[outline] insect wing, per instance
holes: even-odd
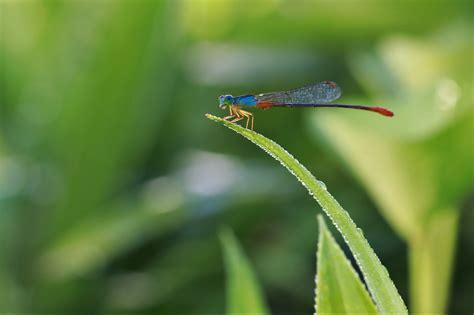
[[[300,104],[323,103],[328,103],[338,99],[341,95],[341,89],[336,83],[329,81],[325,81],[323,82],[302,87],[287,91],[264,93],[256,95],[257,102],[269,102],[273,104]]]

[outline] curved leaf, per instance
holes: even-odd
[[[364,278],[379,310],[383,313],[388,313],[407,314],[407,309],[396,288],[390,278],[386,269],[382,264],[360,230],[356,226],[347,212],[339,204],[326,189],[325,185],[319,181],[302,165],[290,154],[279,145],[271,140],[253,131],[244,128],[238,125],[231,123],[213,115],[207,114],[206,117],[210,119],[223,124],[230,129],[242,135],[261,148],[278,161],[285,167],[307,188],[309,192],[317,201],[339,231],[340,231],[352,252],[364,276]]]
[[[376,314],[377,310],[366,289],[359,277],[328,229],[322,216],[318,214],[319,230],[319,236],[317,258],[316,291],[315,302],[315,309],[317,314],[327,314],[342,313],[347,314],[351,313],[364,314]]]

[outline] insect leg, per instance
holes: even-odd
[[[253,125],[254,117],[252,113],[244,110],[239,110],[239,114],[240,114],[246,117],[247,118],[246,127],[248,129],[249,122],[251,121],[251,130],[253,130]]]
[[[243,119],[244,118],[240,113],[240,111],[238,107],[236,106],[232,106],[232,110],[234,114],[237,117],[231,121],[230,122],[234,123]]]
[[[238,115],[236,116],[238,117],[229,122],[233,123],[237,122],[243,119],[245,117]]]
[[[223,118],[224,120],[228,120],[232,119],[236,117],[236,113],[234,113],[234,109],[233,106],[229,106],[229,113],[230,115]]]

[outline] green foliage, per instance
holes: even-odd
[[[474,174],[474,154],[472,139],[474,120],[473,100],[471,91],[474,84],[471,70],[474,66],[473,59],[461,58],[472,52],[473,38],[458,26],[425,41],[397,36],[381,42],[376,59],[367,53],[359,53],[352,58],[351,64],[356,75],[369,91],[379,91],[374,97],[381,103],[395,110],[395,117],[388,120],[348,113],[324,112],[312,115],[311,127],[324,135],[369,191],[384,216],[409,246],[413,308],[413,312],[438,312],[446,307],[461,201],[472,190]],[[447,37],[456,39],[448,48],[442,40]],[[384,79],[374,80],[370,78],[373,73]]]
[[[247,314],[264,315],[269,313],[265,304],[262,293],[250,264],[248,260],[245,256],[235,236],[230,228],[222,228],[219,234],[221,240],[224,253],[227,278],[227,314]]]
[[[317,314],[333,314],[337,313],[346,314],[373,314],[378,312],[366,289],[350,262],[345,256],[343,252],[334,239],[327,227],[322,216],[318,214],[319,230],[319,236],[317,256],[317,265],[315,303],[315,309]]]
[[[135,211],[130,210],[131,205],[125,203],[115,206],[121,212],[116,212],[113,216],[108,213],[96,217],[91,221],[83,222],[75,228],[68,231],[39,258],[38,265],[39,273],[42,277],[55,281],[69,280],[77,275],[94,271],[102,268],[105,262],[113,259],[126,251],[129,247],[166,233],[180,225],[190,214],[180,208],[182,201],[181,196],[177,196],[177,191],[170,191],[168,187],[158,187],[152,191],[161,203],[150,205],[144,200],[133,205]]]
[[[243,238],[277,313],[310,313],[312,308],[314,223],[310,218],[314,203],[277,163],[265,163],[266,155],[201,118],[206,111],[226,115],[217,106],[217,96],[280,90],[324,80],[333,80],[343,88],[343,103],[378,104],[392,108],[397,115],[392,119],[331,109],[309,110],[255,110],[256,127],[297,155],[311,171],[313,167],[348,209],[387,268],[403,298],[410,294],[410,309],[419,310],[425,305],[452,313],[470,313],[474,288],[468,276],[473,255],[472,208],[466,200],[474,190],[472,170],[472,30],[473,12],[470,0],[409,1],[385,0],[325,1],[227,0],[0,1],[0,313],[149,314],[221,314],[225,307],[220,248],[215,236],[216,225],[228,224]],[[350,177],[332,151],[313,133],[316,124],[360,181]],[[410,271],[406,272],[406,249],[400,238],[407,242]],[[457,275],[450,290],[451,269]]]
[[[327,190],[324,184],[316,179],[313,175],[290,154],[280,146],[271,140],[255,132],[224,120],[221,118],[207,114],[206,116],[210,119],[220,123],[245,137],[261,148],[278,161],[294,175],[307,189],[309,193],[313,196],[323,209],[343,236],[354,256],[363,274],[369,289],[379,309],[383,313],[407,313],[407,309],[397,291],[386,270],[368,243],[360,229],[358,229],[348,214],[331,195]]]

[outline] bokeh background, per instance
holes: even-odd
[[[240,94],[287,89],[330,79],[343,87],[343,102],[387,106],[397,114],[391,119],[365,112],[332,109],[279,109],[255,111],[256,130],[281,144],[313,172],[352,216],[378,254],[411,311],[472,313],[474,292],[472,262],[474,257],[473,210],[474,175],[473,82],[474,61],[473,6],[472,1],[416,0],[356,0],[334,1],[270,0],[248,1],[224,0],[150,1],[144,0],[0,1],[0,312],[102,314],[108,313],[219,314],[225,311],[225,273],[217,232],[221,226],[232,227],[254,267],[272,312],[282,314],[312,314],[317,226],[315,215],[322,210],[292,176],[277,163],[241,137],[203,117],[205,113],[225,115],[216,105],[219,94]]]

